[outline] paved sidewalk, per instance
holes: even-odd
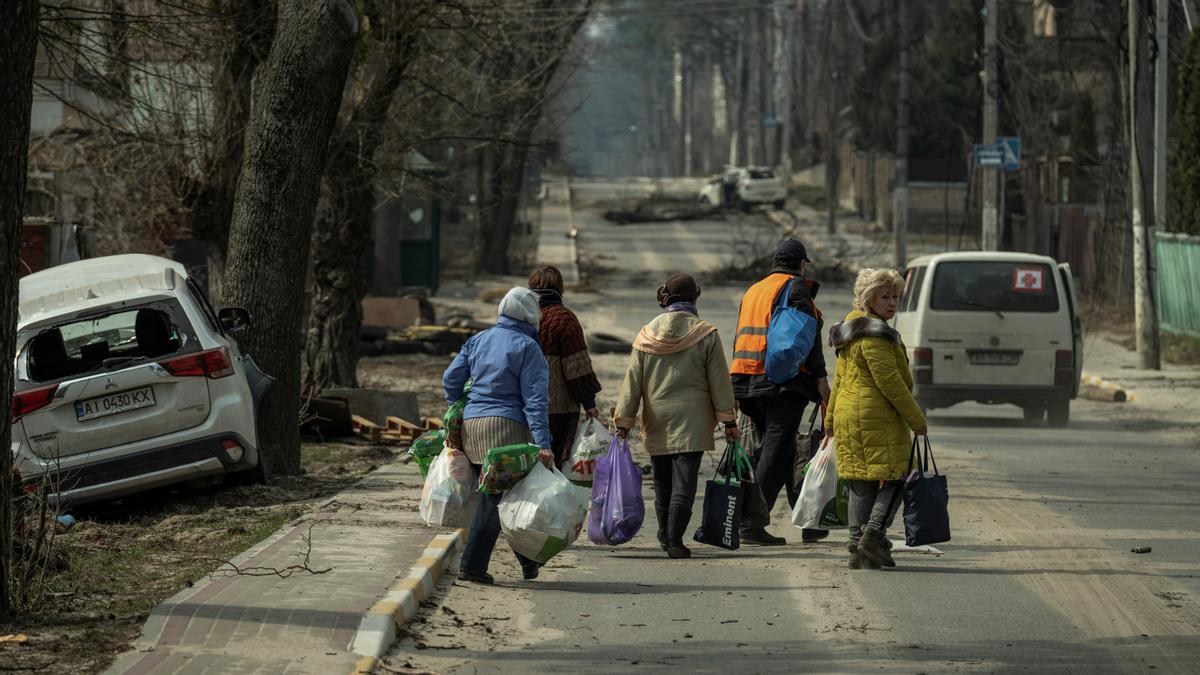
[[[300,571],[286,577],[268,573],[264,576],[219,572],[172,597],[153,610],[133,650],[119,657],[109,673],[353,673],[359,657],[350,650],[364,615],[407,573],[438,532],[427,528],[418,520],[417,507],[422,483],[416,466],[394,462],[372,473],[355,486],[293,524],[287,525],[232,561],[244,571],[254,568],[281,569],[306,564],[312,570],[330,569],[321,575]]]
[[[1162,370],[1150,370],[1138,368],[1137,353],[1114,341],[1112,337],[1096,330],[1090,331],[1085,325],[1084,371],[1117,385],[1136,396],[1136,404],[1155,408],[1166,415],[1194,421],[1197,397],[1200,393],[1200,367],[1175,365],[1164,363]]]

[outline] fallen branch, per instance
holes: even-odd
[[[270,576],[277,576],[281,578],[288,578],[296,574],[303,573],[313,575],[326,574],[334,569],[331,567],[313,570],[310,566],[312,547],[311,532],[316,522],[310,522],[307,533],[300,535],[304,545],[304,553],[303,562],[282,568],[259,566],[242,567],[230,561],[221,558],[203,557],[193,559],[195,560],[215,563],[219,566],[208,575],[214,579],[219,572],[224,576],[249,576],[253,577]],[[222,569],[223,565],[229,569]]]

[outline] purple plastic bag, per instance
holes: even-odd
[[[641,528],[645,514],[645,507],[642,495],[642,472],[632,459],[627,441],[614,437],[606,454],[597,458],[592,489],[592,499],[588,522],[588,537],[594,544],[615,545],[627,542],[633,538]]]

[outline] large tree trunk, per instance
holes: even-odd
[[[7,357],[16,353],[15,343],[18,297],[19,260],[32,103],[32,84],[37,42],[39,0],[7,0],[0,3],[0,26],[4,26],[4,38],[0,42],[0,120],[5,120],[0,126],[0,286],[4,291],[0,296],[0,352],[6,356],[0,359],[0,428],[0,617],[11,612],[10,584],[13,523],[12,505],[13,457],[10,451],[12,383],[14,379],[13,359]]]
[[[413,24],[415,17],[408,13],[383,17],[374,3],[367,3],[367,14],[374,30],[387,26],[380,38],[385,54],[383,67],[331,144],[331,157],[326,172],[326,183],[329,193],[329,208],[317,221],[314,235],[313,284],[306,348],[303,391],[315,393],[328,386],[358,387],[357,368],[362,317],[362,300],[367,291],[364,264],[368,248],[372,241],[376,201],[375,183],[378,172],[375,157],[393,100],[416,53],[417,34],[399,34]]]
[[[227,25],[221,26],[225,37],[217,55],[213,75],[211,144],[206,153],[204,179],[190,196],[193,235],[213,244],[209,265],[209,293],[214,302],[221,302],[224,261],[227,253],[235,193],[244,157],[246,129],[250,120],[252,86],[256,70],[269,52],[274,33],[275,9],[272,0],[219,0],[217,9]]]
[[[240,342],[265,371],[278,380],[266,396],[259,414],[259,447],[268,473],[295,474],[299,472],[300,357],[303,348],[302,321],[305,299],[304,272],[308,265],[313,218],[331,133],[334,126],[358,32],[358,15],[349,0],[284,0],[279,7],[277,32],[267,60],[256,74],[255,103],[246,137],[246,158],[238,185],[232,220],[224,291],[228,303],[248,308],[255,322]]]

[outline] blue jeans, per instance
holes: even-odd
[[[498,505],[503,496],[502,494],[480,494],[481,499],[476,509],[460,563],[459,569],[478,576],[487,572],[491,557],[501,530],[498,512]],[[539,563],[514,552],[522,567],[537,566]],[[471,464],[477,476],[482,466]]]

